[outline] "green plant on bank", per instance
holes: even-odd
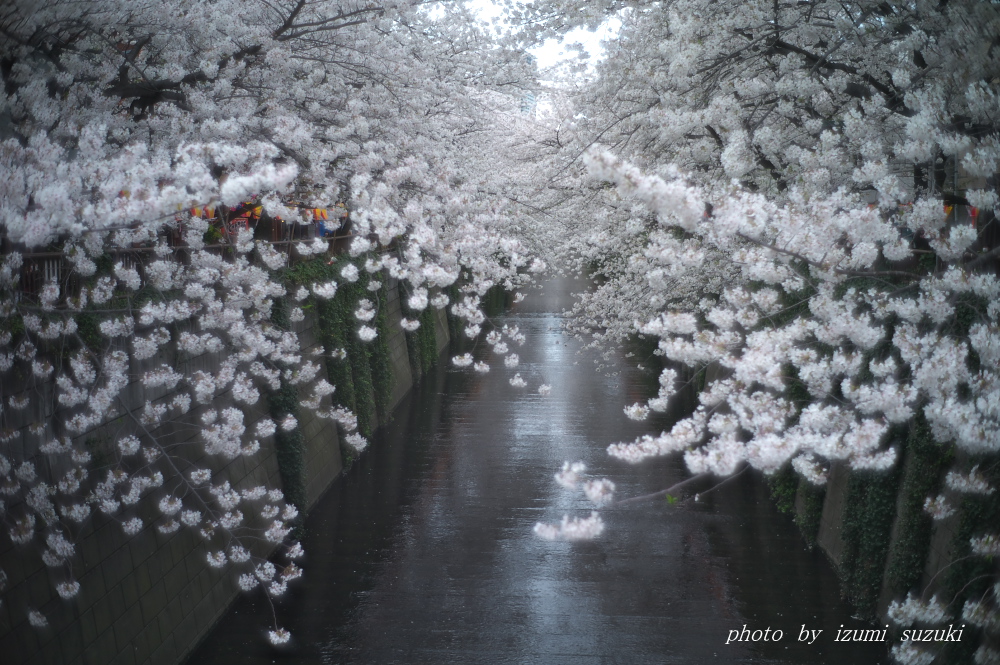
[[[333,403],[351,410],[358,417],[358,431],[367,438],[381,424],[388,422],[393,384],[388,342],[389,332],[386,310],[385,285],[376,292],[366,290],[371,278],[363,268],[366,256],[353,259],[343,255],[333,259],[323,256],[298,263],[283,270],[282,279],[291,289],[309,283],[336,281],[339,287],[334,298],[328,300],[312,297],[304,307],[315,310],[317,319],[317,336],[327,352],[326,367],[329,380],[337,388],[332,397]],[[372,324],[379,335],[371,342],[364,342],[357,335],[358,322],[354,313],[362,299],[373,300],[378,312]],[[340,274],[349,262],[359,268],[359,279],[353,283],[345,281]],[[342,445],[342,458],[346,469],[356,457],[352,449]],[[338,358],[340,349],[347,355]]]
[[[309,305],[315,309],[317,318],[317,335],[327,354],[325,363],[329,379],[336,389],[332,396],[333,403],[354,411],[356,403],[352,366],[352,358],[348,356],[337,358],[332,354],[341,349],[347,351],[346,340],[352,330],[351,321],[347,318],[343,304],[335,298],[331,300],[314,300]]]
[[[203,235],[203,242],[209,245],[219,244],[223,238],[221,230],[212,224],[205,232]]]
[[[307,507],[307,501],[305,485],[305,442],[300,426],[289,432],[284,431],[279,427],[275,434],[275,451],[284,494],[287,500],[296,506],[303,515]],[[271,392],[268,396],[270,415],[279,424],[288,414],[299,419],[298,410],[299,396],[296,386],[284,385],[278,390]]]
[[[10,333],[14,344],[18,341],[24,333],[24,329],[23,318],[16,312],[11,314],[0,322],[0,332]]]
[[[74,316],[77,327],[77,336],[89,350],[97,352],[103,351],[107,345],[107,339],[101,333],[99,328],[104,308],[90,303]],[[137,311],[150,302],[166,302],[177,294],[172,291],[163,292],[145,283],[141,288],[133,292],[128,292],[120,289],[115,291],[109,303],[112,307]],[[82,286],[88,289],[93,289],[101,277],[114,276],[115,257],[108,254],[103,254],[94,260],[96,266],[94,274],[84,280]],[[17,316],[17,321],[22,320]]]
[[[825,487],[814,485],[797,474],[789,465],[767,479],[768,485],[772,499],[780,512],[794,515],[794,520],[809,548],[814,547],[818,536],[826,491]],[[786,386],[783,397],[796,407],[791,419],[791,424],[796,423],[802,410],[813,400],[804,383],[800,380],[797,369],[792,364],[785,364],[782,369]],[[787,311],[797,309],[793,307]]]
[[[360,346],[360,357],[356,332],[357,322],[353,314],[359,299],[359,289],[356,283],[345,282],[339,274],[351,259],[342,256],[331,262],[321,258],[297,264],[294,269],[307,281],[338,281],[338,290],[334,298],[328,300],[312,297],[308,305],[316,309],[318,317],[318,336],[327,353],[326,364],[329,379],[337,388],[333,395],[333,402],[354,412],[358,417],[359,431],[365,436],[370,435],[371,417],[369,410],[364,408],[367,401],[363,391],[367,386],[359,386],[357,378],[362,372],[354,366],[368,364],[367,348]],[[337,357],[338,351],[343,351],[347,356]]]
[[[916,417],[906,425],[895,427],[890,433],[903,461],[886,473],[853,472],[848,483],[842,527],[844,547],[839,567],[845,595],[863,617],[874,618],[882,590],[898,599],[911,591],[919,591],[933,535],[933,521],[923,508],[926,498],[938,493],[944,473],[954,458],[951,449],[935,442],[920,408]],[[1000,499],[996,495],[976,496],[962,497],[959,522],[952,545],[952,562],[947,572],[947,596],[954,599],[951,611],[957,616],[965,599],[984,593],[996,563],[970,556],[969,538],[983,533],[984,525],[1000,523]],[[771,494],[780,512],[795,512],[795,520],[810,548],[817,542],[826,491],[785,469],[767,480]],[[955,304],[956,312],[950,331],[955,336],[965,336],[973,322],[980,320],[988,302],[973,294],[963,294]],[[790,366],[785,368],[786,388],[784,397],[797,406],[793,421],[812,398]],[[979,637],[973,636],[959,645],[949,645],[944,663],[970,662]],[[862,383],[870,381],[869,362],[886,360],[892,348],[886,341],[865,354],[857,380]],[[972,349],[967,360],[970,371],[978,371],[980,360]],[[856,288],[871,286],[862,279],[849,284]],[[994,460],[992,483],[1000,482]],[[980,468],[986,468],[989,461],[982,459]],[[895,322],[889,321],[889,338]]]
[[[946,601],[951,601],[949,608],[953,616],[960,617],[963,605],[968,600],[978,600],[985,595],[989,586],[996,583],[997,559],[990,557],[972,556],[970,539],[994,530],[1000,522],[1000,492],[994,491],[991,495],[967,494],[963,496],[958,509],[958,523],[953,536],[951,546],[952,563],[945,575],[944,593],[938,595]],[[960,642],[951,643],[946,646],[942,662],[972,665],[975,648],[982,641],[981,630],[971,625],[966,627],[970,634]],[[1000,487],[1000,460],[994,455],[970,458],[967,462],[969,468],[978,464],[990,487]]]
[[[786,514],[794,514],[797,494],[801,483],[798,475],[790,465],[787,465],[766,479],[771,497],[779,511]],[[804,384],[799,378],[795,367],[790,364],[785,364],[782,369],[783,373],[786,378],[786,387],[783,396],[795,406],[795,412],[791,419],[793,423],[798,420],[799,415],[804,407],[812,400]]]
[[[790,514],[794,512],[796,495],[799,485],[799,476],[789,464],[767,478],[767,484],[769,488],[771,497],[780,512]]]
[[[446,308],[446,319],[448,326],[450,341],[459,351],[463,350],[465,338],[463,331],[464,324],[460,318],[452,313],[450,306]],[[454,303],[459,302],[461,295],[457,282],[449,287],[446,293],[448,295],[450,303]]]
[[[938,492],[942,477],[952,458],[950,453],[942,454],[942,446],[934,441],[928,424],[920,410],[911,423],[907,441],[907,452],[903,472],[896,522],[896,536],[890,551],[886,573],[886,589],[895,597],[905,596],[908,592],[918,590],[927,558],[933,531],[933,521],[924,509],[924,501]]]
[[[362,270],[358,280],[354,283],[344,282],[340,283],[336,297],[319,304],[330,311],[328,318],[335,318],[339,321],[335,328],[338,334],[328,338],[332,346],[327,346],[328,351],[336,348],[343,349],[347,354],[354,401],[353,410],[357,417],[358,431],[367,439],[378,425],[371,368],[371,343],[364,342],[357,336],[358,320],[353,316],[360,300],[370,296],[366,289],[368,278],[367,274]],[[340,266],[346,265],[347,257],[342,257],[334,264]],[[336,358],[331,358],[327,364],[339,362]],[[321,335],[326,335],[326,331],[321,331]]]
[[[379,424],[384,425],[391,421],[391,402],[394,385],[394,378],[392,373],[390,357],[390,350],[388,342],[390,333],[387,312],[388,307],[386,293],[387,285],[377,291],[376,302],[377,314],[373,323],[378,335],[371,343],[370,363],[375,403]]]
[[[789,426],[796,424],[803,409],[813,402],[813,397],[809,392],[804,382],[800,379],[797,368],[791,364],[786,364],[782,366],[782,373],[785,378],[785,389],[782,396],[791,403],[795,408],[795,412],[790,421]]]
[[[823,508],[826,492],[826,486],[818,486],[800,477],[796,495],[796,504],[800,507],[795,516],[795,522],[810,550],[816,545],[821,524]]]
[[[875,619],[889,548],[893,523],[896,513],[896,501],[901,478],[900,464],[885,472],[863,471],[851,471],[845,498],[842,530],[843,546],[840,568],[844,594],[855,607],[859,615],[868,619]],[[901,455],[905,454],[906,426],[894,426],[888,436]]]
[[[507,292],[499,285],[495,285],[488,290],[482,299],[482,310],[485,315],[489,317],[495,317],[501,315],[505,310],[507,306]]]
[[[275,434],[275,453],[285,497],[304,515],[307,505],[304,474],[305,470],[305,444],[300,425],[288,433],[279,427]],[[297,388],[283,381],[279,390],[271,391],[267,396],[270,415],[276,423],[280,423],[286,416],[291,415],[301,422],[299,416],[299,396]],[[279,300],[275,302],[272,312],[272,321],[278,326],[288,328],[289,322],[286,301]]]
[[[413,374],[415,379],[427,373],[437,360],[438,355],[437,350],[436,321],[435,310],[428,307],[419,314],[418,318],[420,325],[415,332],[407,332],[406,337],[407,348]]]

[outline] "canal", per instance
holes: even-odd
[[[834,643],[838,627],[861,627],[842,600],[833,568],[819,551],[807,551],[792,521],[774,509],[759,478],[747,473],[696,502],[647,501],[604,510],[605,534],[594,542],[554,543],[539,540],[531,531],[537,521],[557,522],[564,513],[586,516],[592,508],[582,496],[559,487],[552,477],[564,461],[585,461],[591,474],[613,479],[620,499],[661,490],[687,477],[681,461],[673,457],[634,467],[607,457],[605,447],[670,423],[628,421],[622,407],[646,397],[650,378],[622,355],[611,362],[618,374],[595,371],[594,355],[562,332],[560,312],[572,304],[571,292],[583,285],[556,279],[505,315],[500,322],[518,326],[527,337],[517,370],[505,369],[501,357],[489,358],[493,370],[483,376],[442,363],[413,392],[364,455],[311,512],[306,523],[304,576],[276,606],[279,624],[293,632],[292,643],[279,651],[268,646],[263,630],[271,624],[271,609],[260,595],[240,599],[189,659],[189,665],[281,663],[624,665],[683,663],[872,664],[887,662],[883,644]],[[780,642],[726,642],[731,630],[783,630]],[[803,627],[823,631],[812,644],[797,641]],[[516,370],[529,385],[515,389],[507,382]],[[553,386],[548,397],[537,394],[540,382]],[[484,358],[490,349],[482,342],[473,354]]]

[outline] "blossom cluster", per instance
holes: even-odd
[[[987,2],[886,4],[724,2],[669,0],[618,13],[622,28],[590,80],[552,92],[556,115],[537,129],[547,190],[530,201],[558,231],[550,237],[562,260],[596,278],[571,311],[567,329],[601,350],[635,335],[653,343],[662,368],[658,395],[624,409],[634,419],[682,405],[677,394],[696,395],[695,407],[666,430],[608,446],[610,455],[630,463],[665,454],[682,454],[691,473],[726,476],[748,466],[767,474],[790,468],[817,486],[828,481],[833,464],[859,471],[885,471],[899,462],[907,429],[926,426],[942,453],[958,449],[939,496],[926,497],[925,511],[939,520],[961,509],[955,493],[988,496],[996,490],[981,469],[962,466],[969,457],[993,467],[1000,449],[1000,290],[995,233],[1000,155],[994,41],[1000,10]],[[517,26],[532,37],[608,19],[580,0],[555,0],[522,8]],[[996,540],[981,525],[971,538],[972,556],[993,556]],[[903,643],[892,651],[898,662],[928,662],[935,656],[916,645]],[[911,598],[892,609],[900,617],[926,610],[919,620],[930,623],[944,619]],[[995,616],[997,591],[987,604]],[[598,364],[616,358],[610,350]]]

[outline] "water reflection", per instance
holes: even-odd
[[[587,515],[591,508],[584,498],[556,486],[551,477],[564,460],[584,460],[593,474],[613,477],[623,497],[659,490],[686,477],[678,460],[661,460],[634,468],[606,457],[606,444],[635,437],[650,426],[626,420],[621,407],[636,400],[643,377],[630,368],[611,378],[594,371],[591,355],[577,353],[579,346],[560,332],[557,312],[569,305],[570,284],[556,281],[505,318],[526,333],[529,343],[516,349],[528,388],[512,388],[500,357],[487,358],[494,368],[486,376],[440,367],[421,387],[350,473],[315,507],[307,522],[305,578],[278,607],[280,623],[294,632],[292,648],[274,652],[261,637],[271,613],[261,599],[239,601],[188,662],[193,664],[256,663],[577,663],[876,663],[883,659],[884,649],[832,643],[833,631],[841,624],[852,625],[829,565],[820,554],[806,551],[791,522],[774,511],[758,483],[746,476],[698,502],[672,506],[661,500],[606,511],[607,536],[593,543],[543,543],[531,534],[535,521],[556,521],[565,513]],[[775,644],[725,644],[729,629],[784,629],[784,640]],[[827,632],[811,647],[795,641],[802,623]],[[544,398],[535,391],[541,382],[552,384],[552,394]],[[485,359],[488,349],[483,344],[473,354]]]

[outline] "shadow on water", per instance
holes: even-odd
[[[834,643],[837,627],[855,627],[829,563],[818,551],[808,552],[790,519],[773,509],[762,482],[747,474],[696,502],[651,501],[605,511],[606,535],[589,543],[546,543],[530,533],[536,521],[557,521],[563,514],[586,515],[591,511],[584,497],[556,486],[551,477],[564,460],[584,460],[593,475],[613,478],[621,498],[660,490],[686,477],[681,460],[672,458],[632,467],[607,458],[607,443],[631,439],[652,427],[626,419],[621,408],[645,396],[647,378],[624,356],[614,360],[618,375],[595,372],[591,355],[561,332],[558,312],[569,305],[568,293],[582,284],[555,281],[503,318],[526,333],[529,344],[512,350],[522,357],[516,370],[510,370],[481,343],[472,353],[494,367],[486,376],[456,370],[441,362],[397,412],[394,421],[375,436],[370,449],[314,508],[307,519],[305,575],[276,606],[279,623],[293,632],[292,645],[279,651],[268,647],[263,631],[271,624],[270,608],[259,595],[239,599],[189,659],[189,665],[281,663],[419,663],[656,664],[677,663],[874,664],[886,661],[884,645]],[[779,643],[726,643],[730,630],[784,630]],[[802,625],[824,631],[813,645],[797,642]],[[516,389],[507,381],[517,370],[529,387]],[[537,385],[550,383],[552,395],[540,397]]]

